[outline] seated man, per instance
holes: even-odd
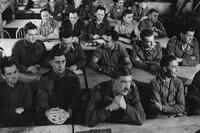
[[[98,7],[97,7],[95,12],[96,18],[97,19],[94,19],[90,21],[89,21],[88,25],[88,29],[87,32],[88,30],[89,39],[95,40],[97,39],[104,38],[106,34],[110,28],[109,22],[107,21],[105,16],[106,14],[106,9],[104,7],[100,6]]]
[[[123,11],[126,9],[123,5],[124,5],[124,0],[113,0],[114,3],[113,4],[110,9],[108,13],[107,18],[112,26],[116,26],[115,25],[119,19],[121,19]]]
[[[42,19],[40,24],[38,28],[39,35],[41,35],[41,39],[54,38],[59,38],[59,26],[58,22],[51,17],[49,9],[45,8],[41,10],[40,13]]]
[[[54,0],[48,0],[48,4],[43,8],[47,8],[50,12],[51,17],[52,16],[54,20],[58,21],[62,21],[64,16],[63,15],[62,10],[63,12],[63,7],[58,1]]]
[[[176,77],[178,72],[178,65],[177,58],[174,56],[170,55],[162,58],[160,65],[161,67],[161,71],[159,75],[154,79],[152,80],[150,84],[151,88],[151,101],[150,106],[152,110],[152,117],[162,117],[169,116],[167,117],[178,116],[182,116],[184,115],[185,107],[185,102],[184,89],[182,81]]]
[[[120,36],[119,37],[119,41],[125,44],[132,44],[132,41],[134,41],[139,38],[140,31],[138,29],[138,25],[136,21],[134,20],[133,19],[133,15],[132,11],[127,9],[128,10],[124,10],[122,14],[122,20],[117,22],[117,24],[115,26],[115,31],[117,31],[118,32]]]
[[[200,115],[200,84],[199,86],[200,80],[199,82],[200,78],[199,76],[200,72],[199,70],[195,75],[193,79],[192,84],[191,84],[189,89],[188,87],[188,115]]]
[[[1,73],[4,80],[0,83],[0,123],[4,126],[26,126],[31,124],[32,117],[31,110],[30,111],[32,104],[32,96],[31,91],[28,86],[27,86],[23,83],[19,81],[19,71],[17,68],[16,64],[8,58],[3,58],[1,64]]]
[[[90,62],[90,66],[94,69],[101,73],[106,74],[110,76],[112,76],[113,72],[117,69],[122,66],[126,67],[130,69],[132,68],[132,64],[130,60],[129,56],[125,48],[123,48],[119,45],[117,41],[118,41],[119,36],[117,32],[113,30],[111,30],[107,33],[108,35],[106,36],[108,36],[106,41],[104,44],[97,48],[95,52],[94,52]]]
[[[140,99],[136,84],[133,81],[132,77],[131,72],[129,69],[122,67],[116,73],[116,77],[111,80],[107,81],[105,81],[97,85],[93,90],[91,94],[91,97],[89,102],[85,113],[86,119],[86,124],[91,127],[96,125],[99,123],[108,122],[121,123],[125,123],[141,125],[144,121],[146,117],[140,101]]]
[[[73,37],[71,36],[67,36],[67,34],[63,33],[60,34],[61,44],[62,46],[60,47],[64,50],[66,61],[66,67],[73,72],[76,73],[76,71],[82,69],[86,66],[87,60],[87,58],[80,44],[76,42],[73,42]]]
[[[179,64],[185,66],[194,66],[199,64],[199,50],[198,43],[196,38],[194,38],[194,34],[195,32],[193,28],[188,28],[190,27],[183,29],[180,35],[179,36],[175,36],[170,39],[167,45],[166,53],[169,55],[173,55],[177,57]]]
[[[69,19],[66,19],[66,20],[62,22],[61,27],[61,32],[64,33],[65,33],[73,37],[74,41],[74,42],[78,42],[86,39],[86,27],[84,23],[84,22],[79,19],[78,12],[75,10],[71,10],[73,11],[70,11],[69,15]]]
[[[131,9],[133,13],[133,19],[139,22],[139,21],[143,21],[145,19],[149,17],[147,17],[148,13],[148,9],[149,10],[145,2],[141,2],[140,0],[136,0],[132,7],[131,8]]]
[[[34,74],[37,73],[39,69],[43,63],[44,55],[46,51],[46,49],[42,41],[36,39],[37,31],[37,27],[31,22],[30,22],[26,24],[24,28],[25,30],[26,36],[25,34],[25,39],[20,40],[16,42],[12,50],[12,59],[16,64],[19,68],[20,73],[21,72],[25,72],[32,73]]]
[[[148,14],[149,14],[147,19],[145,19],[139,23],[138,27],[141,32],[144,28],[145,29],[149,28],[153,30],[155,38],[156,37],[165,37],[167,34],[166,30],[162,24],[158,19],[159,12],[155,9],[150,9]]]
[[[133,46],[131,56],[131,60],[134,66],[142,69],[149,70],[153,72],[156,72],[159,68],[159,64],[162,57],[162,50],[159,42],[155,42],[154,39],[154,35],[152,30],[150,29],[144,29],[140,34],[142,40],[136,42]]]
[[[79,79],[74,74],[69,71],[68,72],[65,68],[66,64],[66,60],[64,50],[59,47],[57,45],[52,48],[49,62],[51,67],[50,71],[42,75],[41,78],[39,85],[37,98],[36,103],[36,110],[38,118],[37,119],[37,124],[41,125],[42,124],[60,124],[72,122],[77,122],[77,119],[78,115],[77,110],[79,106],[80,100],[79,102],[80,86]]]

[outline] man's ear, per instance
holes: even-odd
[[[5,75],[3,74],[1,74],[2,79],[6,80],[5,79]]]
[[[164,73],[165,72],[167,72],[167,67],[165,65],[163,68]]]
[[[50,66],[52,66],[53,60],[51,58],[48,62]]]

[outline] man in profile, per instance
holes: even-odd
[[[99,123],[107,122],[118,123],[126,123],[140,125],[144,122],[145,118],[145,114],[143,108],[141,104],[139,95],[137,87],[132,78],[131,72],[129,69],[122,67],[117,70],[116,73],[115,78],[114,76],[112,80],[106,81],[105,81],[97,85],[93,90],[91,94],[91,97],[87,107],[85,115],[86,117],[86,124],[91,127],[96,125]]]
[[[78,113],[77,113],[79,106],[80,100],[79,102],[80,94],[80,86],[79,79],[74,74],[69,71],[65,70],[66,64],[66,60],[64,51],[60,46],[60,44],[56,44],[52,49],[50,53],[50,58],[49,63],[51,67],[50,71],[42,75],[41,78],[37,97],[36,104],[36,111],[38,115],[37,124],[55,124],[72,123],[77,122]]]
[[[151,90],[151,96],[150,94],[151,100],[150,106],[152,110],[151,118],[152,117],[172,117],[183,116],[185,113],[185,102],[184,89],[182,81],[178,78],[176,77],[178,72],[178,64],[176,56],[170,55],[162,58],[160,65],[161,66],[161,70],[160,74],[153,79],[150,84]]]

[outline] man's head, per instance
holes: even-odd
[[[113,87],[113,91],[114,95],[117,95],[115,96],[120,95],[124,96],[126,95],[130,92],[131,88],[132,80],[132,76],[131,72],[128,68],[122,67],[120,68],[116,71],[116,73],[114,78]]]
[[[102,22],[104,18],[106,13],[106,9],[104,7],[100,6],[98,6],[95,11],[95,13],[97,20],[98,21]]]
[[[48,0],[49,5],[52,7],[54,7],[56,2],[56,0]]]
[[[178,70],[178,62],[176,57],[172,55],[167,55],[169,56],[164,56],[161,60],[160,65],[162,72],[164,72],[167,77],[172,78],[177,76],[179,68]]]
[[[55,45],[51,50],[50,53],[49,64],[51,65],[52,69],[54,72],[54,73],[59,74],[61,74],[65,71],[66,61],[64,50],[63,46],[59,44]]]
[[[10,58],[6,57],[4,57],[1,62],[1,72],[2,76],[9,85],[14,86],[17,82],[19,78],[19,72],[16,65]]]
[[[72,25],[74,25],[76,22],[77,24],[77,22],[79,18],[77,10],[73,10],[71,11],[70,11],[69,15],[69,19]]]
[[[75,7],[80,7],[78,6],[82,5],[82,0],[74,0],[74,3]]]
[[[188,44],[192,42],[195,32],[195,30],[193,28],[189,27],[186,28],[185,27],[181,33],[181,39],[183,43],[188,43]]]
[[[106,43],[104,43],[104,47],[108,49],[112,49],[117,41],[118,41],[119,36],[118,31],[117,33],[114,29],[110,29],[107,33],[106,36],[108,37],[105,39]]]
[[[150,9],[149,12],[149,19],[153,21],[153,22],[157,22],[158,20],[159,13],[158,10],[154,9]]]
[[[35,43],[37,34],[37,26],[31,22],[29,22],[24,26],[25,34],[26,32],[25,38],[28,42]]]
[[[133,20],[133,14],[131,10],[125,9],[127,10],[124,10],[122,14],[122,18],[125,23],[131,24]]]
[[[96,7],[100,6],[100,1],[98,0],[92,0],[92,4],[95,8]]]
[[[143,43],[144,48],[148,49],[146,48],[152,48],[154,45],[154,34],[152,30],[150,29],[145,29],[141,31],[140,36],[143,42]]]
[[[112,1],[118,5],[118,6],[123,7],[124,3],[124,0],[114,0]]]
[[[49,9],[47,8],[43,8],[42,10],[41,8],[40,14],[43,22],[44,21],[45,22],[49,20],[51,16],[50,13]]]

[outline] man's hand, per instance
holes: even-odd
[[[27,71],[34,73],[37,73],[37,69],[33,66],[31,66],[27,68]]]
[[[78,37],[73,37],[72,40],[72,42],[79,42],[79,41]]]
[[[99,39],[100,37],[100,35],[96,34],[93,36],[93,39]]]
[[[177,62],[182,62],[182,58],[177,58]]]
[[[121,108],[125,110],[126,108],[126,103],[124,97],[125,96],[116,96],[114,99],[114,100],[119,106]]]
[[[197,58],[194,56],[189,57],[193,60],[195,60]]]
[[[24,111],[23,107],[18,107],[20,108],[16,108],[15,111],[16,114],[20,114],[24,112]]]
[[[114,111],[119,109],[119,105],[117,103],[113,102],[105,108],[107,109],[105,110]]]
[[[51,109],[46,111],[45,114],[49,121],[53,123],[54,124],[63,124],[70,116],[69,112],[66,111],[62,109],[56,108],[51,108]]]
[[[152,100],[150,101],[155,104],[156,108],[160,110],[161,112],[162,110],[162,106],[159,102]]]
[[[77,65],[73,65],[69,67],[69,71],[70,70],[73,72],[77,70]]]

